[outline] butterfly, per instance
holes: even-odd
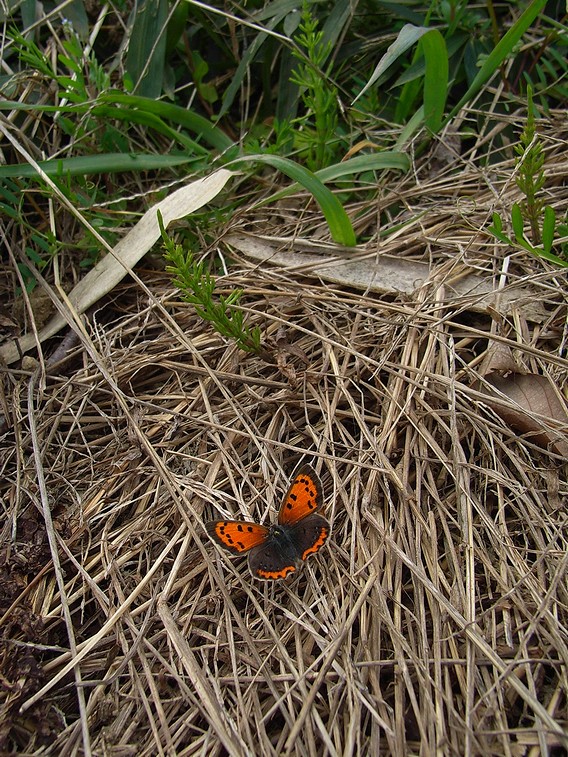
[[[206,530],[217,544],[234,554],[248,554],[248,566],[253,577],[265,580],[278,580],[294,573],[309,556],[316,553],[323,547],[330,533],[330,524],[318,511],[322,507],[323,497],[321,481],[310,465],[303,465],[296,472],[281,506],[278,517],[278,523],[268,527],[254,522],[222,520],[211,521],[206,524]]]

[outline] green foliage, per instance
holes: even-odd
[[[355,244],[354,223],[342,206],[346,197],[362,200],[374,192],[387,170],[409,170],[408,146],[416,131],[425,135],[417,150],[425,149],[431,133],[439,132],[463,107],[475,99],[478,121],[471,113],[463,128],[480,135],[480,150],[498,162],[513,130],[484,140],[501,112],[519,108],[519,92],[530,82],[536,104],[543,110],[567,106],[568,38],[564,17],[543,0],[518,0],[510,4],[472,3],[462,0],[421,3],[360,2],[355,13],[352,0],[305,0],[303,7],[292,0],[172,6],[164,0],[146,0],[129,16],[129,4],[110,5],[103,27],[90,26],[86,14],[81,27],[68,7],[73,23],[52,16],[27,30],[22,6],[11,4],[11,40],[4,40],[1,109],[37,161],[87,219],[111,234],[120,221],[117,199],[143,197],[155,184],[186,173],[202,174],[216,161],[228,164],[237,158],[250,174],[277,170],[293,180],[261,202],[270,202],[301,185],[319,203],[335,241],[347,245]],[[493,232],[546,255],[564,254],[557,245],[566,223],[543,204],[541,157],[537,142],[521,137],[518,173],[523,199],[506,220],[496,218]],[[25,193],[27,202],[4,199],[5,211],[43,262],[49,263],[50,255],[33,236],[38,201],[44,226],[51,191],[13,149],[6,149],[0,179],[16,181],[15,199]],[[69,230],[80,266],[96,261],[96,244],[81,250],[75,239],[89,236]],[[250,196],[247,189],[235,201],[235,206]],[[136,201],[129,200],[128,210],[137,210]]]
[[[61,42],[65,52],[58,55],[58,61],[63,69],[68,71],[71,75],[57,74],[56,79],[61,91],[61,96],[72,102],[83,103],[95,97],[99,93],[109,88],[111,83],[109,74],[98,62],[92,51],[85,55],[83,44],[70,26],[66,26],[66,38]]]
[[[209,83],[205,80],[209,73],[209,65],[197,50],[191,53],[193,69],[193,74],[196,87],[202,101],[213,105],[219,98],[216,88],[212,83]]]
[[[543,19],[542,40],[539,47],[529,60],[530,64],[524,67],[520,72],[526,88],[531,87],[536,101],[542,112],[548,114],[551,108],[565,105],[568,100],[568,28],[565,17],[560,24],[551,18]]]
[[[312,14],[308,4],[304,3],[299,31],[295,39],[300,49],[292,51],[293,56],[301,62],[293,71],[289,80],[300,87],[300,94],[305,110],[303,115],[292,122],[296,127],[296,142],[300,149],[300,155],[304,150],[307,167],[312,171],[331,165],[337,152],[336,133],[338,118],[337,90],[330,82],[331,65],[324,68],[331,51],[331,43],[323,42],[323,32],[318,30],[318,21]]]
[[[502,65],[515,54],[518,44],[525,33],[541,12],[546,4],[546,0],[533,0],[523,12],[499,39],[494,39],[487,54],[478,58],[479,69],[473,80],[466,91],[447,117],[446,123],[458,113],[460,109],[480,93],[488,82],[497,74],[502,75]]]
[[[161,215],[158,211],[158,219],[165,251],[165,257],[168,263],[165,270],[173,276],[173,283],[180,291],[181,296],[184,301],[193,305],[198,316],[210,322],[219,334],[234,341],[241,350],[258,354],[262,352],[260,331],[258,327],[250,328],[245,322],[243,312],[238,307],[243,291],[235,288],[228,296],[215,296],[216,281],[205,267],[205,261],[197,261],[193,252],[174,242],[165,231]]]
[[[298,182],[311,193],[318,203],[325,217],[334,241],[347,246],[354,246],[357,241],[349,218],[338,199],[322,182],[317,176],[302,166],[286,158],[273,155],[253,155],[233,161],[238,165],[256,162],[269,165],[279,170],[290,178]]]
[[[26,223],[21,224],[22,211],[25,195],[16,183],[8,179],[0,183],[0,214],[9,218],[14,222],[20,224],[19,234],[23,247],[24,254],[31,263],[41,272],[45,270],[61,248],[51,231],[43,232]],[[37,282],[32,272],[25,262],[18,261],[17,265],[22,279],[24,288],[29,292],[35,288]]]
[[[519,246],[560,266],[568,266],[568,262],[552,252],[557,221],[553,208],[545,204],[544,198],[541,193],[545,183],[544,158],[543,146],[539,138],[536,126],[536,120],[531,87],[527,93],[527,120],[515,150],[518,157],[516,163],[516,184],[525,197],[520,203],[513,203],[511,210],[511,225],[514,237],[514,242],[504,231],[503,218],[497,213],[493,213],[493,223],[488,230],[498,239],[513,246]],[[525,224],[530,228],[530,242],[525,233]]]
[[[516,184],[526,198],[518,206],[522,216],[529,223],[534,244],[540,244],[542,237],[539,224],[544,206],[544,199],[539,195],[545,183],[545,176],[543,168],[545,158],[542,144],[539,140],[536,128],[535,110],[532,97],[532,88],[528,87],[527,96],[527,120],[524,128],[520,136],[520,142],[515,147],[515,152],[518,154]]]
[[[61,42],[62,51],[57,56],[58,66],[54,66],[49,58],[43,54],[36,43],[13,29],[10,34],[19,59],[31,69],[38,72],[57,87],[57,100],[67,103],[85,104],[102,92],[110,87],[110,75],[98,62],[93,52],[85,55],[83,44],[70,25],[66,24],[63,28],[66,36]],[[75,139],[79,139],[95,127],[95,122],[90,118],[74,120],[62,115],[59,120],[63,131]]]
[[[133,91],[139,95],[151,98],[158,98],[162,93],[164,85],[165,54],[167,47],[167,35],[165,29],[169,8],[168,0],[140,0],[134,4],[130,22],[131,32],[126,62],[128,72],[133,82]]]

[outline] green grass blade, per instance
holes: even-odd
[[[352,105],[369,89],[390,66],[424,35],[432,31],[424,27],[418,27],[411,24],[406,24],[400,31],[395,41],[389,47],[378,63],[369,80],[353,101]]]
[[[377,154],[371,154],[359,155],[334,165],[319,170],[314,174],[320,181],[325,182],[333,181],[347,176],[363,172],[379,170],[399,170],[405,172],[410,169],[410,161],[408,157],[405,153],[394,151],[385,151]]]
[[[118,92],[112,92],[99,96],[97,103],[110,103],[124,106],[130,110],[145,112],[166,120],[197,134],[210,145],[222,152],[232,147],[234,143],[230,138],[207,119],[200,115],[187,110],[179,106],[159,100],[153,100],[149,98],[139,96],[122,94]]]
[[[258,33],[244,52],[228,86],[223,95],[222,103],[218,118],[225,116],[229,110],[239,90],[243,85],[248,72],[257,55],[270,36],[278,38],[281,42],[290,43],[286,37],[273,31],[291,14],[297,12],[297,4],[288,0],[278,0],[267,4],[252,16]]]
[[[314,175],[323,183],[331,182],[358,174],[373,171],[399,170],[406,173],[410,168],[410,160],[405,153],[394,151],[384,151],[373,155],[359,155],[352,158],[316,171]],[[298,190],[298,183],[294,183],[258,203],[261,206],[276,202]]]
[[[197,160],[199,158],[183,156],[119,153],[108,153],[95,155],[38,161],[39,167],[49,176],[53,177],[119,173],[131,171],[136,172],[169,168]],[[34,167],[26,163],[0,166],[0,178],[17,177],[25,177],[31,178],[39,177]]]
[[[424,52],[425,64],[424,91],[424,114],[426,127],[434,134],[438,132],[442,124],[448,90],[448,74],[449,70],[447,49],[444,39],[438,30],[434,29],[422,36],[420,43]]]
[[[511,210],[511,221],[515,239],[519,243],[526,242],[524,234],[524,223],[522,213],[520,207],[518,203],[513,203]]]
[[[232,165],[260,162],[272,166],[303,186],[307,191],[311,193],[320,206],[328,224],[333,240],[339,244],[350,246],[356,246],[356,238],[349,218],[339,201],[314,173],[290,160],[279,156],[271,155],[251,155],[236,160],[226,166],[228,168]]]
[[[163,84],[166,43],[166,24],[168,13],[168,0],[145,0],[134,5],[135,9],[129,21],[132,25],[131,34],[126,61],[127,69],[133,80],[137,94],[151,98],[156,98],[161,95]]]
[[[554,210],[551,206],[546,206],[544,210],[542,233],[542,243],[543,247],[546,252],[551,252],[554,239],[554,235],[556,223],[556,218]]]
[[[222,153],[234,145],[233,141],[223,132],[205,118],[175,105],[142,97],[122,94],[118,92],[111,92],[100,95],[96,101],[78,105],[56,106],[22,103],[16,101],[0,100],[0,111],[24,110],[49,113],[82,114],[89,113],[98,117],[132,122],[148,126],[180,144],[189,152],[196,152],[207,156],[208,150],[166,124],[163,119],[170,121],[179,126],[198,135],[205,142]]]
[[[407,124],[405,124],[398,137],[395,144],[395,150],[399,151],[403,151],[405,147],[412,139],[414,134],[418,132],[421,129],[424,122],[424,105],[420,105],[410,119]]]

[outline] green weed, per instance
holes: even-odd
[[[262,353],[260,327],[250,327],[246,324],[243,312],[238,307],[243,291],[235,288],[228,296],[219,295],[215,297],[216,281],[206,268],[204,261],[197,261],[194,252],[173,241],[164,229],[162,216],[158,211],[158,219],[167,262],[166,271],[173,276],[173,283],[179,289],[182,300],[193,305],[198,316],[204,320],[211,322],[216,331],[223,337],[233,340],[240,349],[258,354]]]
[[[293,71],[289,80],[300,88],[300,94],[306,113],[292,121],[296,129],[296,143],[300,150],[300,155],[304,154],[307,167],[313,171],[326,167],[334,162],[337,151],[336,134],[338,119],[337,90],[330,82],[331,66],[326,64],[332,49],[330,41],[325,44],[322,31],[318,29],[318,20],[312,15],[309,4],[304,3],[299,33],[294,38],[301,51],[293,49],[292,54],[300,63]]]
[[[553,207],[546,205],[542,190],[545,184],[544,157],[543,145],[539,138],[536,122],[536,110],[533,102],[532,87],[527,89],[527,120],[515,149],[517,156],[515,181],[524,198],[518,203],[513,203],[511,210],[510,223],[513,233],[513,240],[504,231],[503,218],[497,213],[493,213],[493,223],[488,230],[498,239],[513,246],[519,246],[538,256],[546,259],[561,266],[568,266],[568,262],[552,252],[557,224],[557,219]],[[564,246],[563,257],[567,254]],[[527,226],[529,234],[527,239]]]

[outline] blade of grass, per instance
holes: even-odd
[[[328,224],[334,242],[347,246],[356,246],[356,238],[350,220],[340,202],[314,173],[286,158],[273,155],[251,155],[233,161],[226,166],[258,162],[267,164],[272,166],[303,186],[307,191],[311,193],[320,206]]]
[[[405,153],[394,151],[385,151],[374,155],[360,155],[316,171],[314,175],[323,183],[331,182],[349,176],[364,172],[373,171],[399,170],[406,173],[410,168],[410,160]],[[257,207],[275,202],[297,191],[299,185],[295,183],[258,202]]]
[[[200,158],[184,156],[120,153],[103,154],[38,161],[38,165],[48,176],[55,177],[119,173],[130,171],[158,170],[200,160]],[[25,163],[0,166],[0,178],[15,177],[32,177],[40,178],[34,166]]]
[[[211,146],[223,153],[234,145],[233,141],[223,132],[205,118],[175,105],[142,97],[113,92],[103,94],[96,101],[79,105],[57,106],[22,103],[8,100],[0,100],[0,111],[20,110],[47,113],[84,114],[88,113],[101,118],[129,121],[148,126],[180,144],[189,151],[207,155],[209,151],[183,134],[167,125],[162,119],[166,119],[195,133]],[[116,108],[122,104],[125,108]]]
[[[126,62],[128,72],[132,78],[137,94],[151,98],[158,98],[162,92],[165,60],[167,19],[168,15],[168,0],[144,0],[136,5],[131,17],[132,27]]]
[[[115,92],[100,95],[97,101],[101,103],[109,103],[126,106],[131,110],[143,112],[165,119],[201,136],[207,143],[222,152],[232,147],[234,143],[230,138],[207,119],[200,115],[173,104],[140,96],[123,94]]]
[[[542,241],[543,249],[547,252],[551,251],[553,242],[556,223],[556,218],[554,210],[551,206],[545,206],[542,229]]]
[[[448,55],[444,39],[438,30],[434,29],[422,36],[420,43],[424,52],[425,64],[424,89],[424,107],[425,125],[433,134],[437,133],[441,127],[448,90]]]
[[[377,154],[371,154],[359,155],[331,166],[318,170],[315,174],[320,181],[324,182],[333,181],[340,178],[362,172],[378,170],[399,170],[405,172],[410,169],[410,161],[407,155],[401,152],[393,151],[385,151]]]
[[[395,41],[389,47],[380,60],[367,83],[353,101],[352,105],[370,88],[389,67],[413,45],[424,35],[432,31],[428,28],[415,26],[412,24],[406,24],[400,31]]]

